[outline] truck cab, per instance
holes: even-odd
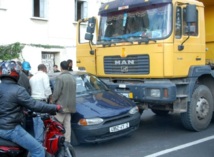
[[[183,124],[185,128],[196,131],[202,130],[208,127],[212,118],[214,101],[213,99],[214,87],[213,57],[212,53],[214,49],[213,44],[213,37],[214,33],[208,24],[205,28],[205,19],[207,24],[214,23],[211,12],[213,16],[213,2],[207,2],[204,4],[208,6],[207,13],[203,3],[195,0],[146,0],[124,1],[116,0],[111,2],[105,3],[100,7],[99,16],[80,20],[77,29],[77,65],[80,70],[85,70],[96,75],[100,78],[111,88],[136,102],[142,111],[148,108],[158,115],[165,115],[170,112],[175,113],[180,113]],[[85,28],[81,27],[84,22],[88,25]],[[85,34],[84,38],[81,34]]]

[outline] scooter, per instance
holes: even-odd
[[[65,138],[64,136],[65,130],[63,126],[55,117],[51,115],[46,113],[47,114],[40,114],[45,126],[45,130],[44,141],[43,145],[46,151],[46,157],[76,157],[76,155],[74,149],[70,143],[66,142],[65,143]],[[16,144],[10,141],[5,140],[1,138],[0,139],[0,157],[30,157],[28,152],[23,148]],[[34,113],[31,115],[36,116],[38,116]]]

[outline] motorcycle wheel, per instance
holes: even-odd
[[[76,157],[76,156],[73,146],[70,144],[69,143],[66,147],[64,146],[61,147],[59,151],[55,156],[56,157]]]

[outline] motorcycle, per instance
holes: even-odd
[[[65,130],[62,124],[53,116],[49,114],[45,113],[46,114],[40,114],[42,120],[43,120],[45,128],[44,142],[43,145],[46,151],[46,157],[76,157],[76,155],[73,147],[70,143],[66,142],[65,143],[65,138],[64,136]],[[0,138],[0,156],[3,157],[30,157],[29,153],[23,148],[16,144],[10,141]],[[32,117],[37,116],[36,113],[32,113]]]

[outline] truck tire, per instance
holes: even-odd
[[[200,131],[206,129],[209,125],[211,121],[213,112],[213,100],[212,95],[210,90],[207,86],[203,85],[200,85],[196,87],[192,95],[190,104],[188,105],[187,112],[183,113],[181,113],[181,120],[183,124],[184,127],[190,130],[195,131]]]

